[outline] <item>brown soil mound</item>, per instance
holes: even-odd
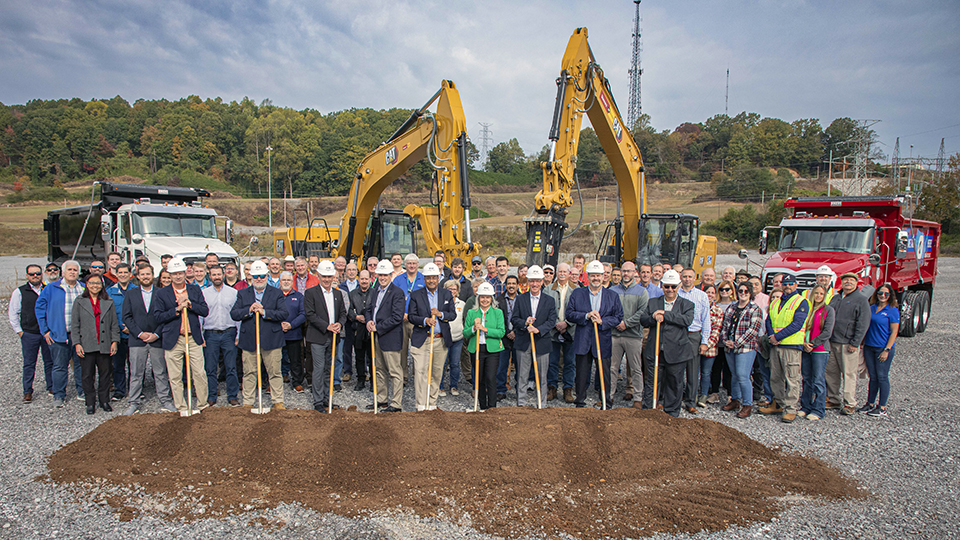
[[[659,532],[693,532],[770,519],[783,508],[785,494],[838,498],[860,496],[854,483],[820,461],[768,448],[733,429],[711,421],[676,419],[660,412],[617,409],[608,412],[559,408],[543,410],[504,408],[474,414],[440,411],[375,415],[342,411],[330,416],[306,410],[275,411],[260,417],[244,409],[215,408],[190,418],[161,414],[115,417],[54,454],[49,461],[50,476],[55,482],[136,486],[129,496],[110,499],[124,520],[142,512],[158,512],[177,518],[196,519],[296,502],[319,511],[354,516],[380,511],[408,511],[508,537],[530,534],[554,536],[564,533],[581,538],[644,536]]]

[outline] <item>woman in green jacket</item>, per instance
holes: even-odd
[[[476,358],[476,354],[479,346],[479,366],[474,376],[478,378],[479,389],[478,394],[479,407],[484,410],[496,406],[496,376],[499,365],[499,354],[503,349],[501,339],[505,334],[505,325],[503,311],[493,307],[494,287],[488,283],[482,283],[477,290],[478,307],[468,311],[464,319],[463,336],[469,340],[467,348],[472,357]]]

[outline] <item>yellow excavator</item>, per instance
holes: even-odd
[[[471,240],[469,213],[471,203],[469,194],[466,122],[459,94],[453,81],[444,80],[439,90],[420,108],[414,111],[387,141],[381,144],[361,161],[348,195],[347,207],[338,227],[330,228],[322,218],[311,219],[306,227],[281,228],[275,230],[275,254],[305,256],[316,255],[323,259],[339,257],[360,260],[372,256],[379,258],[389,257],[391,253],[416,253],[416,228],[421,228],[429,255],[441,250],[445,252],[449,261],[456,256],[468,260],[478,253],[481,246]],[[425,157],[435,172],[430,205],[408,205],[402,210],[381,208],[378,201],[385,188]],[[427,110],[436,102],[435,112]]]
[[[699,218],[694,215],[678,213],[647,213],[644,167],[640,151],[629,129],[624,125],[608,82],[589,45],[587,28],[577,28],[570,39],[563,57],[555,106],[550,133],[550,153],[547,161],[541,163],[543,186],[535,198],[536,214],[525,219],[528,240],[527,264],[557,264],[561,242],[567,229],[566,216],[573,203],[572,190],[576,182],[575,167],[583,114],[588,116],[614,172],[618,187],[620,203],[617,218],[608,224],[597,252],[597,259],[617,265],[631,259],[638,263],[678,263],[696,269],[698,277],[703,268],[715,266],[717,238],[699,234]]]

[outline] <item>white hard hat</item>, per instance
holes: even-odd
[[[268,274],[268,270],[267,265],[263,261],[257,260],[251,264],[250,273],[252,275],[264,275]]]
[[[167,264],[167,271],[171,273],[182,272],[186,272],[186,265],[182,258],[178,257],[173,257]]]
[[[429,263],[424,266],[423,272],[422,272],[425,277],[430,276],[441,276],[442,273],[435,263]]]
[[[285,263],[286,262],[295,262],[295,259],[293,255],[289,255],[284,258]]]
[[[493,286],[489,283],[482,283],[478,288],[477,292],[477,296],[495,296],[495,291]]]
[[[680,285],[681,281],[679,273],[672,269],[665,272],[662,278],[661,283],[668,285]]]
[[[527,279],[544,279],[544,274],[543,270],[539,265],[534,265],[528,268],[527,275]]]
[[[590,274],[593,273],[603,274],[605,271],[603,264],[597,260],[595,260],[586,265],[586,273]]]
[[[320,276],[336,276],[336,270],[333,263],[325,260],[320,262],[318,266],[318,272]]]
[[[827,265],[823,265],[817,269],[816,275],[818,276],[822,275],[833,276],[834,274],[830,267]]]
[[[384,259],[378,262],[376,269],[376,273],[379,274],[388,275],[393,273],[393,266],[390,260]]]

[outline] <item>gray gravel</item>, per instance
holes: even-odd
[[[832,412],[821,422],[798,421],[790,426],[760,415],[739,421],[711,405],[699,416],[727,424],[766,444],[777,445],[825,460],[858,481],[875,496],[862,502],[825,503],[797,498],[786,502],[791,507],[772,522],[696,536],[692,538],[960,538],[960,429],[954,413],[960,410],[960,372],[955,354],[960,348],[960,259],[943,259],[932,314],[926,333],[901,341],[891,376],[890,418],[843,417]],[[67,407],[54,411],[40,374],[34,404],[21,404],[19,341],[6,323],[0,333],[0,459],[8,465],[0,469],[0,538],[301,538],[311,535],[321,538],[471,539],[488,538],[467,528],[393,513],[357,520],[322,514],[289,504],[267,511],[190,523],[171,522],[149,514],[123,523],[101,497],[118,493],[117,489],[98,486],[69,490],[36,478],[46,473],[46,458],[60,447],[84,435],[112,415],[101,413],[88,417],[69,384]],[[362,406],[370,402],[370,392],[354,392],[352,381],[336,397],[337,404]],[[473,405],[467,391],[440,399],[440,408],[460,411]],[[25,258],[0,257],[0,275],[7,276],[13,267],[22,268]],[[287,407],[309,408],[308,395],[287,393]],[[148,387],[147,413],[158,409],[152,387]],[[413,409],[412,387],[405,391],[404,408]],[[264,527],[249,522],[258,517],[281,527]],[[742,265],[734,256],[720,256],[720,263]],[[857,398],[866,399],[866,381],[862,381]],[[7,301],[0,301],[5,314]]]

